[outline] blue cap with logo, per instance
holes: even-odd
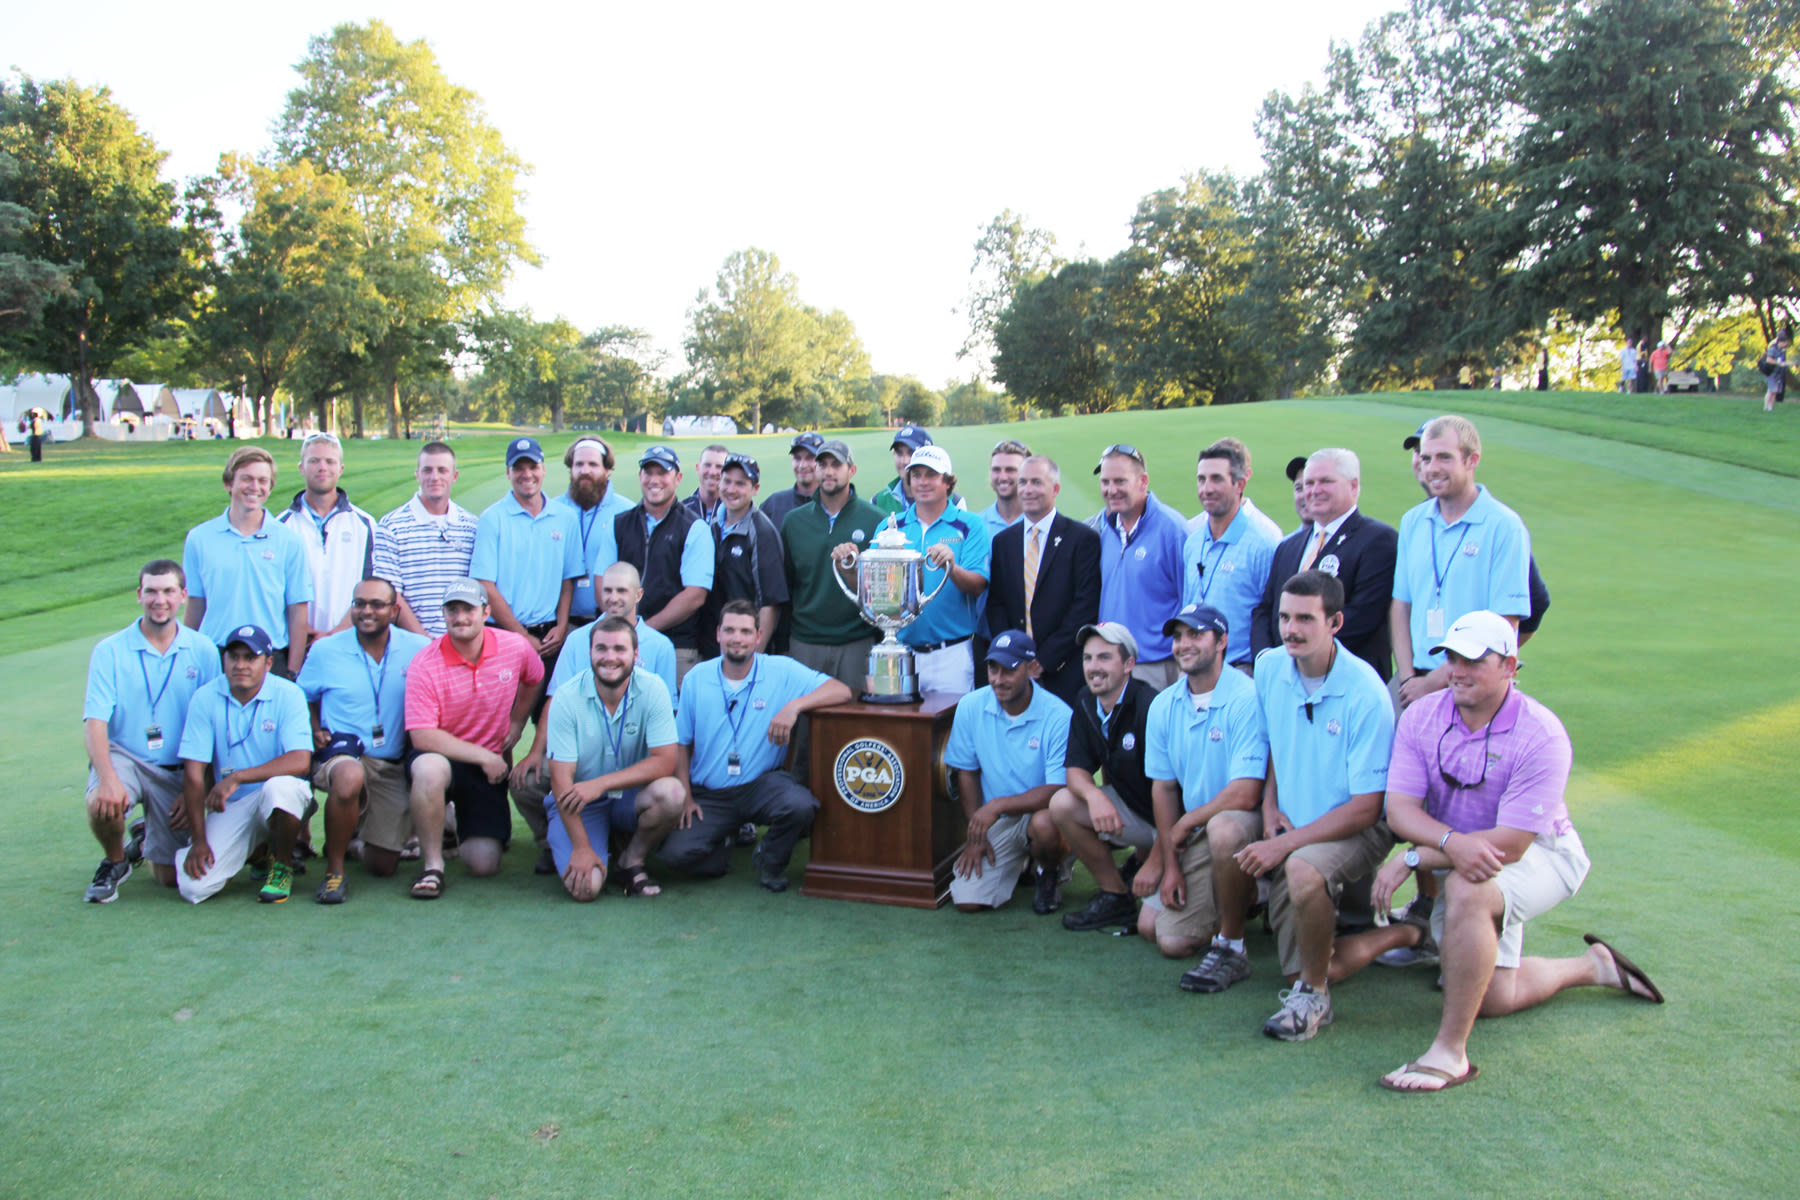
[[[721,470],[735,468],[741,470],[752,483],[760,483],[760,469],[756,459],[748,455],[739,453],[729,453],[722,466]]]
[[[932,437],[924,428],[909,424],[898,430],[893,439],[892,445],[903,445],[915,451],[921,448],[934,444]]]
[[[225,644],[227,648],[234,644],[241,644],[257,655],[267,655],[273,652],[273,644],[270,635],[260,627],[255,625],[245,625],[236,628],[228,636]]]
[[[679,456],[669,447],[661,445],[653,445],[644,450],[639,459],[640,468],[651,465],[658,465],[668,471],[681,471]]]
[[[803,452],[815,455],[826,442],[821,434],[809,431],[798,434],[792,440],[790,447],[790,454]]]
[[[1017,630],[1007,630],[997,635],[990,645],[986,660],[1007,669],[1013,669],[1025,662],[1036,660],[1038,655],[1034,640],[1029,635]]]
[[[1209,605],[1196,603],[1185,606],[1174,616],[1165,621],[1163,632],[1166,636],[1172,635],[1176,625],[1184,625],[1196,631],[1212,631],[1224,636],[1229,633],[1229,624],[1225,615],[1217,608]]]
[[[541,463],[545,461],[545,456],[540,444],[535,438],[521,437],[512,440],[508,446],[506,454],[506,464],[509,469],[521,460],[529,459]]]

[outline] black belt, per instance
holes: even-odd
[[[963,637],[941,642],[921,645],[913,645],[908,648],[915,653],[932,653],[971,641],[972,634]]]

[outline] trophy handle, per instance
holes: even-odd
[[[946,568],[943,577],[936,586],[931,589],[929,593],[921,597],[919,604],[921,610],[951,581],[951,568]]]
[[[832,556],[830,569],[832,577],[843,594],[860,610],[861,601],[857,594],[850,589],[844,582],[843,574],[839,567],[837,559]]]

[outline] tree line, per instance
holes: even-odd
[[[1315,392],[1446,386],[1501,369],[1577,387],[1616,377],[1618,343],[1628,336],[1677,344],[1677,363],[1716,375],[1759,355],[1800,294],[1800,166],[1794,130],[1800,3],[1789,0],[1587,0],[1416,0],[1333,47],[1321,82],[1266,98],[1256,122],[1265,168],[1250,178],[1203,170],[1139,202],[1126,248],[1108,260],[1059,258],[1053,237],[1010,210],[995,218],[976,245],[966,354],[985,364],[1014,400],[1051,414],[1243,401]]]

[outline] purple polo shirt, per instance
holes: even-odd
[[[1560,720],[1548,708],[1513,687],[1487,728],[1470,732],[1456,707],[1449,689],[1434,692],[1405,710],[1398,724],[1387,782],[1388,791],[1423,798],[1427,813],[1461,833],[1500,827],[1519,829],[1544,837],[1573,832],[1564,797],[1572,763],[1572,744]],[[1459,781],[1483,781],[1477,788],[1452,788],[1442,779],[1441,770]]]

